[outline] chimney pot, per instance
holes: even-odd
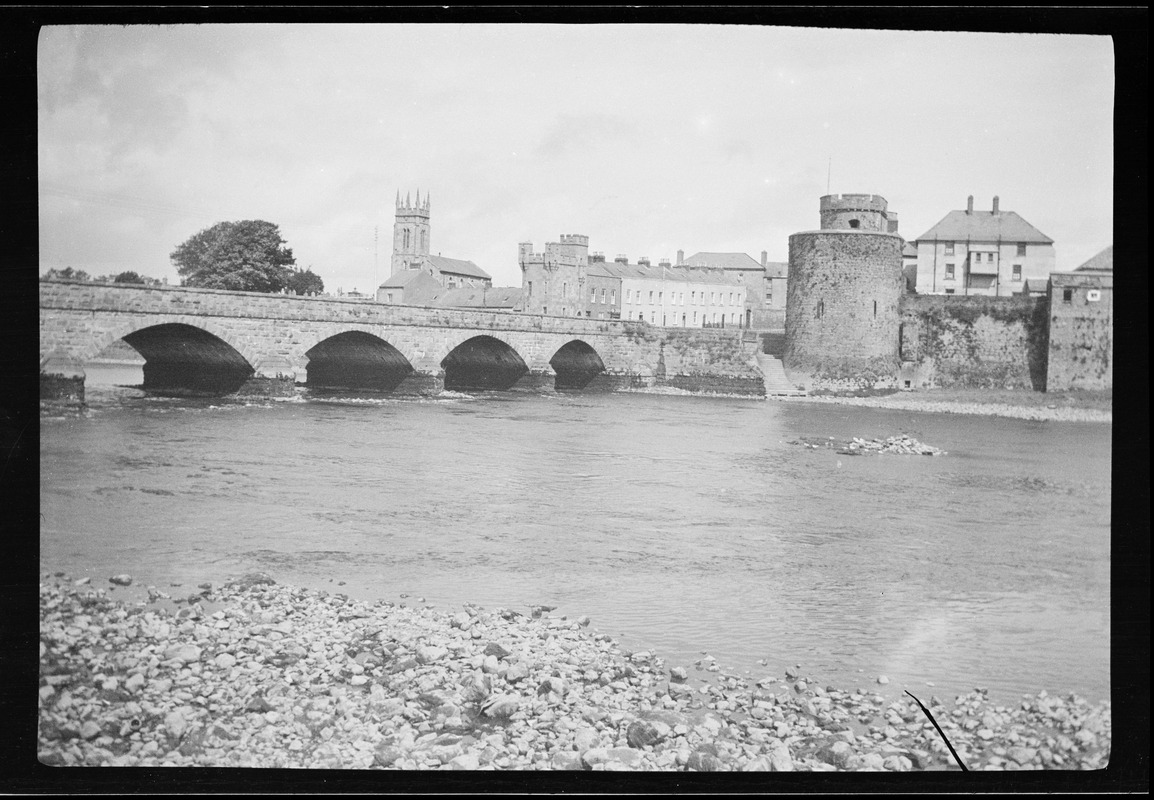
[[[972,195],[968,196],[967,209],[967,213],[972,215],[973,209],[973,205],[974,199]]]
[[[999,213],[999,200],[998,196],[994,196],[992,206],[992,213],[996,215]]]

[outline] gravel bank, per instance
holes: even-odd
[[[668,667],[653,652],[625,653],[613,639],[590,630],[588,620],[553,616],[548,608],[491,611],[471,606],[454,613],[382,602],[363,604],[342,596],[278,585],[267,576],[254,575],[174,600],[148,586],[149,601],[112,600],[105,589],[61,574],[41,576],[38,760],[51,765],[262,767],[429,770],[790,771],[907,771],[959,769],[932,725],[910,697],[889,704],[875,691],[827,688],[796,670],[750,682],[710,661]],[[1079,697],[1029,696],[1013,707],[994,706],[977,690],[948,702],[922,697],[968,768],[980,770],[1099,769],[1108,763],[1111,737],[1110,703],[1092,706]],[[130,576],[114,576],[115,582],[128,586]]]
[[[781,402],[797,402],[853,405],[921,412],[997,416],[1033,420],[1076,422],[1112,422],[1112,410],[1097,408],[1082,408],[1065,405],[1019,405],[1012,402],[973,402],[946,397],[942,398],[903,392],[896,394],[869,397],[835,396],[773,397]]]

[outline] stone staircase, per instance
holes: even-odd
[[[764,376],[765,387],[767,396],[806,396],[806,392],[797,388],[789,379],[780,358],[766,353],[758,352],[756,354],[758,365]]]

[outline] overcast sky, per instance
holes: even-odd
[[[71,265],[97,275],[129,270],[179,283],[169,255],[186,238],[222,220],[263,219],[277,224],[301,267],[311,267],[331,290],[371,291],[389,275],[395,193],[432,193],[431,252],[473,261],[493,276],[495,285],[520,286],[517,244],[531,240],[537,250],[563,233],[586,233],[593,251],[656,259],[701,251],[738,251],[786,262],[790,233],[818,228],[818,198],[829,191],[881,194],[899,218],[899,233],[913,241],[973,194],[977,209],[990,209],[992,197],[1055,240],[1058,270],[1072,270],[1112,242],[1114,54],[1109,36],[877,31],[714,25],[268,25],[73,26],[43,28],[38,46],[39,271]]]

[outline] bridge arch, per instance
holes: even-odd
[[[254,373],[254,367],[235,347],[220,337],[200,327],[177,322],[167,322],[139,327],[121,337],[145,359],[143,367],[143,389],[154,394],[208,396],[219,396],[237,392]]]
[[[346,389],[390,392],[402,383],[414,370],[412,363],[401,351],[376,335],[360,330],[347,330],[324,339],[306,351],[304,356],[308,359],[306,385],[311,388],[326,389]]]
[[[512,345],[502,339],[485,333],[467,338],[451,350],[440,362],[444,372],[444,389],[451,391],[507,390],[529,371],[528,365]]]
[[[576,390],[583,389],[598,375],[606,371],[604,362],[594,348],[582,340],[575,339],[568,342],[556,351],[549,362],[556,375],[555,388],[559,390]]]
[[[220,340],[234,350],[250,365],[257,365],[261,359],[260,353],[246,341],[238,340],[233,330],[211,318],[200,316],[167,316],[164,323],[157,323],[153,315],[141,317],[131,317],[118,319],[94,337],[77,357],[84,362],[96,357],[116,341],[123,339],[131,344],[128,338],[131,334],[164,324],[175,324],[198,329]]]

